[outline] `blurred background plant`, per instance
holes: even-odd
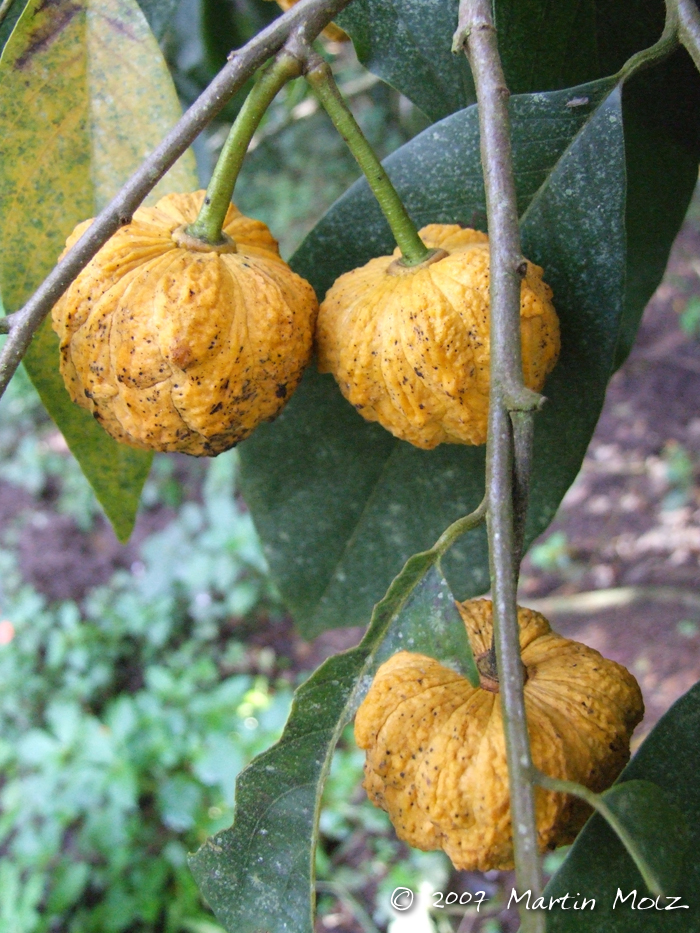
[[[118,546],[81,472],[21,371],[0,404],[0,929],[4,933],[222,933],[198,893],[186,864],[186,853],[231,821],[236,776],[252,757],[278,739],[295,687],[320,660],[314,649],[301,645],[266,574],[265,561],[248,513],[236,492],[234,451],[210,462],[156,455],[132,543]],[[700,422],[689,420],[687,431],[666,427],[668,400],[679,394],[658,390],[656,407],[642,396],[632,368],[608,409],[606,445],[594,445],[582,479],[568,498],[572,509],[530,552],[522,588],[535,596],[637,581],[659,572],[659,581],[687,572],[675,552],[684,547],[694,568],[700,547],[680,520],[691,526],[697,502]],[[454,933],[464,909],[433,909],[430,891],[487,891],[488,907],[464,922],[471,933],[502,933],[516,929],[517,919],[500,913],[511,881],[509,873],[454,873],[443,854],[411,851],[398,842],[385,814],[371,807],[360,787],[363,759],[348,730],[336,754],[325,792],[318,857],[319,929],[347,933]],[[244,212],[268,222],[287,258],[326,209],[360,175],[357,166],[301,81],[281,92],[258,129],[236,190],[235,201]],[[183,105],[191,103],[235,49],[280,12],[271,0],[171,0],[140,0],[169,62]],[[361,126],[381,157],[424,129],[428,121],[413,105],[358,64],[351,44],[323,41],[323,50]],[[690,354],[700,334],[697,271],[690,258],[668,302],[678,315],[666,315],[691,381],[698,369]],[[246,90],[242,90],[195,144],[201,184],[205,184]],[[700,655],[699,619],[680,608],[674,657]],[[677,522],[648,541],[621,523],[658,512],[661,520]],[[422,893],[419,906],[401,919],[389,909],[390,893],[401,885]],[[691,207],[692,234],[700,243],[700,200]],[[645,420],[658,410],[663,427],[657,438]],[[544,868],[553,873],[566,853],[549,855]],[[654,366],[661,357],[644,348],[643,366]],[[635,459],[629,457],[632,442],[641,444]],[[349,645],[346,634],[331,649]]]
[[[27,527],[38,517],[67,507],[77,468],[65,452],[53,449],[54,434],[25,378],[19,378],[0,412],[3,489],[27,489],[35,504],[18,510],[4,528],[0,550],[0,771],[0,929],[9,933],[117,933],[121,931],[213,933],[217,928],[200,899],[186,864],[186,855],[211,834],[231,824],[236,775],[252,758],[279,738],[295,688],[305,675],[276,649],[275,627],[284,627],[284,612],[265,572],[265,562],[249,516],[235,494],[236,453],[176,466],[190,475],[182,482],[168,457],[157,457],[145,500],[147,515],[167,519],[163,527],[143,537],[128,568],[115,570],[106,584],[87,589],[81,599],[52,600],[25,581],[17,550]],[[443,857],[415,852],[407,862],[384,814],[373,809],[359,789],[363,758],[348,735],[334,762],[323,811],[323,845],[318,854],[322,917],[337,915],[337,903],[373,930],[388,917],[366,911],[367,893],[434,876],[438,885],[448,874]],[[87,492],[70,514],[86,535],[104,523]],[[267,632],[267,646],[246,644],[260,630]]]
[[[232,820],[236,774],[257,754],[279,738],[295,687],[306,676],[285,654],[275,628],[289,629],[249,516],[235,492],[236,455],[232,451],[208,463],[157,454],[143,497],[142,512],[132,544],[121,549],[112,539],[93,494],[42,407],[25,374],[20,372],[0,405],[0,901],[0,930],[6,933],[216,933],[219,929],[200,897],[186,864],[186,854]],[[269,223],[287,257],[317,220],[360,173],[344,145],[301,81],[287,87],[269,110],[253,142],[235,194],[240,209]],[[392,918],[367,904],[368,893],[386,892],[431,877],[438,888],[446,880],[448,864],[441,854],[408,853],[395,839],[385,815],[373,809],[360,789],[362,759],[349,734],[338,752],[326,792],[318,862],[321,922],[325,927],[376,930]],[[224,63],[229,51],[243,44],[281,11],[269,0],[173,0],[169,17],[162,2],[143,6],[165,53],[184,107],[192,102]],[[351,44],[324,42],[323,49],[363,129],[383,157],[428,124],[418,109],[358,65]],[[205,185],[247,88],[238,93],[195,146],[201,183]]]

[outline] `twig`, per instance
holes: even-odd
[[[379,933],[378,928],[360,903],[353,895],[346,886],[336,882],[332,882],[316,881],[316,890],[320,893],[327,893],[336,897],[349,911],[358,924],[365,933]]]
[[[690,55],[698,70],[700,70],[700,14],[693,0],[674,0],[678,19],[678,33],[681,42]]]
[[[533,451],[534,421],[532,412],[510,412],[513,431],[514,447],[513,488],[514,512],[515,552],[517,564],[516,569],[517,575],[523,553]]]
[[[476,88],[490,241],[490,397],[487,459],[488,531],[494,614],[494,634],[507,755],[516,877],[520,891],[530,890],[535,898],[541,893],[542,884],[531,779],[531,758],[525,711],[516,596],[521,531],[516,531],[516,509],[521,513],[528,479],[532,431],[522,423],[541,403],[542,397],[523,386],[520,338],[520,283],[526,267],[520,248],[516,195],[511,154],[507,90],[499,57],[490,0],[461,0],[458,28],[453,49],[466,48]],[[545,925],[542,913],[521,910],[522,933],[543,933]],[[529,412],[517,417],[519,465],[515,466],[515,445],[511,412]],[[514,486],[520,491],[515,503]]]
[[[45,316],[82,269],[120,226],[129,222],[133,213],[146,196],[202,130],[250,76],[288,41],[292,47],[298,41],[310,42],[352,0],[302,0],[295,7],[271,24],[231,57],[230,61],[90,226],[87,231],[53,270],[23,307],[13,317],[8,338],[0,354],[0,396],[5,389]]]
[[[14,1],[15,0],[3,0],[0,3],[0,25],[4,21]]]

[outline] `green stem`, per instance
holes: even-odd
[[[471,513],[453,522],[443,533],[431,549],[441,557],[448,551],[457,540],[467,532],[477,527],[485,521],[487,509],[487,499],[485,496],[479,506]]]
[[[664,892],[660,883],[655,874],[642,855],[634,840],[625,827],[606,803],[602,796],[575,782],[562,779],[553,778],[533,767],[533,779],[541,786],[548,790],[572,795],[584,800],[606,820],[623,844],[639,871],[645,883],[653,895],[664,897]]]
[[[187,234],[211,245],[220,245],[225,239],[222,235],[222,228],[232,197],[235,185],[250,142],[264,114],[274,98],[285,83],[301,74],[302,64],[299,59],[283,50],[263,72],[250,92],[236,118],[219,157],[197,220],[187,228]]]
[[[428,249],[420,238],[415,226],[397,192],[375,153],[367,141],[340,93],[328,64],[314,56],[310,63],[306,76],[313,90],[358,163],[384,214],[402,254],[402,265],[414,266],[428,259],[435,252]]]
[[[675,0],[667,0],[666,9],[666,18],[663,32],[659,39],[654,45],[635,54],[626,62],[618,74],[619,78],[624,81],[637,72],[649,68],[670,55],[679,46],[679,37],[678,32],[679,28],[678,13]]]

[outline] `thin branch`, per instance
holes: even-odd
[[[3,0],[0,3],[0,26],[5,19],[14,1],[15,0]]]
[[[513,486],[515,552],[517,563],[516,574],[523,554],[533,452],[534,420],[532,412],[515,411],[510,413],[513,433],[514,449]]]
[[[531,779],[531,755],[527,729],[516,600],[521,531],[516,529],[516,510],[522,514],[528,480],[532,430],[518,414],[518,467],[515,463],[516,450],[511,412],[528,412],[523,417],[528,420],[543,399],[524,386],[520,342],[520,283],[526,267],[520,248],[517,203],[511,154],[508,93],[500,61],[490,0],[461,0],[458,28],[453,49],[466,48],[476,87],[490,244],[490,391],[487,459],[488,531],[494,614],[494,634],[508,766],[516,879],[520,891],[530,890],[535,898],[542,892],[542,877],[538,852],[533,790]],[[521,930],[525,933],[543,933],[545,921],[542,913],[521,910]]]
[[[700,14],[693,0],[674,0],[678,19],[678,32],[680,40],[692,58],[696,68],[700,71]]]
[[[292,51],[298,41],[311,42],[322,30],[352,0],[302,0],[288,12],[277,19],[240,50],[233,53],[228,63],[176,125],[93,222],[87,231],[53,270],[23,307],[14,317],[9,336],[0,354],[0,395],[2,395],[36,332],[46,315],[83,268],[117,229],[130,221],[132,214],[151,190],[203,129],[253,73],[288,42]]]

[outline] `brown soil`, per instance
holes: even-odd
[[[700,232],[687,223],[675,245],[665,280],[648,306],[637,341],[628,360],[611,381],[606,402],[579,477],[566,496],[556,519],[540,540],[550,542],[553,534],[563,534],[561,560],[556,568],[536,567],[531,556],[524,562],[520,600],[527,605],[539,597],[548,597],[542,605],[556,628],[624,664],[638,677],[648,711],[637,735],[637,742],[669,707],[700,678],[700,405],[700,342],[683,334],[678,321],[690,295],[700,293],[697,257],[700,253]],[[573,594],[594,591],[604,600],[629,599],[629,604],[594,610],[578,605]]]

